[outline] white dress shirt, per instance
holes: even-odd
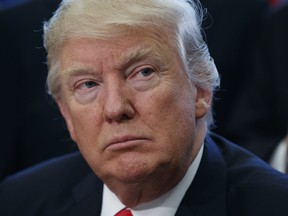
[[[147,203],[141,204],[130,210],[132,211],[133,216],[157,216],[161,215],[170,216],[174,216],[187,190],[191,184],[195,176],[199,166],[203,153],[204,144],[202,146],[194,161],[190,166],[187,172],[183,178],[176,186],[166,193],[158,198],[152,201]],[[113,192],[109,190],[109,188],[104,184],[102,207],[101,216],[114,216],[118,212],[125,207]]]
[[[285,173],[286,169],[286,159],[287,145],[285,140],[284,140],[279,143],[274,152],[269,163],[272,167],[279,171],[283,173]]]

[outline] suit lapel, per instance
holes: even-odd
[[[100,216],[102,203],[103,185],[103,183],[93,174],[95,173],[92,173],[89,175],[80,183],[73,189],[73,193],[75,201],[74,205],[71,209],[70,216],[81,216],[85,215],[86,216]]]
[[[220,152],[213,140],[208,136],[205,141],[204,153],[198,170],[196,175],[191,185],[187,191],[176,213],[176,216],[188,216],[199,215],[204,216],[217,215],[226,216],[226,176],[227,168],[225,162],[222,157]]]

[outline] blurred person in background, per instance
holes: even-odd
[[[70,139],[64,123],[61,119],[58,109],[47,94],[46,85],[47,68],[46,63],[46,53],[43,47],[42,34],[43,36],[42,26],[44,21],[51,17],[52,13],[57,7],[60,1],[56,0],[31,0],[0,12],[0,48],[0,54],[2,81],[0,86],[2,94],[2,100],[1,111],[2,115],[1,122],[2,126],[1,135],[2,141],[0,147],[0,179],[19,170],[39,162],[55,156],[70,152],[74,150],[74,144]]]
[[[263,159],[272,164],[272,166],[281,171],[286,173],[287,147],[285,140],[288,129],[288,75],[288,27],[288,3],[283,1],[281,4],[274,5],[272,9],[263,31],[259,53],[258,69],[253,73],[247,86],[243,91],[242,95],[238,99],[239,103],[239,107],[246,115],[241,119],[237,119],[239,127],[242,128],[243,138],[242,145],[253,152],[257,152]],[[235,118],[231,120],[236,122]],[[236,109],[236,112],[241,111]]]
[[[213,106],[215,111],[214,117],[215,121],[215,126],[214,131],[236,142],[241,145],[245,145],[245,134],[242,127],[237,122],[245,117],[246,113],[239,104],[238,100],[255,72],[257,68],[258,61],[257,56],[261,45],[260,40],[263,36],[262,33],[269,11],[269,5],[267,1],[263,0],[244,0],[240,1],[234,0],[219,0],[215,1],[207,0],[202,0],[203,5],[208,9],[208,14],[203,24],[207,43],[212,56],[217,64],[217,67],[221,77],[221,89],[216,93]],[[253,152],[258,155],[258,152]]]
[[[0,0],[0,10],[5,9],[16,6],[27,1],[30,1],[28,0]]]

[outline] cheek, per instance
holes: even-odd
[[[195,119],[195,104],[193,96],[186,88],[180,89],[179,90],[179,86],[171,86],[166,86],[161,90],[157,90],[146,97],[143,104],[140,107],[152,120],[156,126],[167,127],[173,127],[177,129],[176,125],[180,124],[183,127],[193,124]]]
[[[195,126],[195,115],[193,97],[190,93],[180,90],[172,88],[166,89],[164,90],[159,90],[150,95],[147,99],[145,104],[141,106],[142,114],[142,118],[140,111],[140,116],[144,122],[148,125],[155,135],[163,147],[164,148],[173,148],[175,149],[184,147],[185,148],[191,144],[191,136],[193,139],[193,135]]]
[[[82,106],[84,107],[79,107],[72,109],[71,116],[73,116],[71,120],[74,130],[74,138],[76,143],[78,143],[79,148],[82,148],[86,146],[91,146],[94,142],[95,144],[95,140],[98,136],[100,128],[100,123],[99,125],[100,118],[98,113],[97,108],[93,107],[93,108]],[[85,144],[85,146],[81,145]]]

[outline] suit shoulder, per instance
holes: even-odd
[[[23,197],[42,196],[47,196],[47,194],[57,193],[61,192],[72,187],[76,184],[85,176],[91,172],[90,168],[80,154],[77,152],[54,158],[31,167],[12,175],[5,179],[0,185],[0,199],[7,197],[13,196],[13,194],[17,194],[19,196],[23,195]]]
[[[287,214],[288,208],[287,204],[288,200],[288,176],[279,172],[262,160],[253,154],[220,136],[216,135],[211,135],[211,142],[214,142],[218,148],[225,162],[227,170],[226,176],[227,182],[227,187],[229,210],[232,215],[251,215],[251,211],[254,211],[254,215],[283,215]]]
[[[50,160],[22,171],[5,179],[0,185],[0,214],[7,215],[49,215],[53,213],[53,215],[64,215],[62,211],[66,211],[64,207],[67,206],[71,206],[75,201],[75,190],[80,185],[86,184],[89,189],[94,188],[96,184],[99,185],[98,179],[93,173],[81,155],[77,152],[56,158]]]
[[[83,158],[79,152],[75,152],[69,154],[58,157],[53,158],[33,166],[23,170],[6,178],[1,184],[7,186],[12,183],[14,186],[18,184],[29,184],[42,181],[54,183],[60,180],[65,178],[65,175],[71,175],[71,173],[75,173],[76,178],[82,172],[89,172],[90,170],[88,166]],[[55,178],[55,176],[62,176],[62,178]],[[78,171],[76,172],[72,172],[73,170]]]
[[[277,185],[282,185],[288,188],[287,180],[288,182],[288,176],[281,173],[273,168],[267,163],[252,153],[245,149],[222,137],[212,133],[211,137],[212,142],[214,142],[220,151],[223,158],[227,167],[227,172],[229,179],[234,182],[243,183],[241,184],[248,183],[258,183],[261,185],[266,185],[264,184],[273,185],[274,183]]]

